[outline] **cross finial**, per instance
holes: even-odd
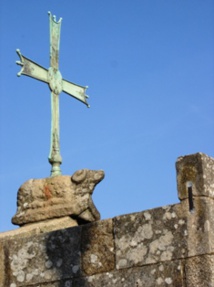
[[[52,166],[51,172],[51,176],[55,176],[61,174],[60,166],[62,162],[62,158],[60,154],[59,119],[59,94],[63,91],[69,95],[77,99],[85,104],[89,107],[87,100],[88,96],[84,93],[88,87],[80,86],[70,82],[63,79],[59,70],[59,55],[60,33],[62,17],[57,23],[56,16],[52,16],[51,12],[48,12],[49,16],[50,26],[50,67],[48,70],[44,68],[27,58],[21,54],[20,50],[17,49],[17,52],[21,60],[16,62],[17,64],[22,66],[21,71],[16,75],[20,76],[21,74],[29,76],[41,81],[48,83],[51,91],[51,112],[52,116],[51,123],[51,144],[49,156],[49,161]]]

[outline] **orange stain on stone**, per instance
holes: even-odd
[[[46,199],[50,199],[52,196],[52,194],[48,186],[44,186],[44,192]]]

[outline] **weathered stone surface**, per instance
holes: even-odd
[[[214,254],[210,255],[199,256],[187,259],[185,266],[186,279],[187,287],[210,287],[214,286]]]
[[[67,281],[62,280],[60,281],[53,282],[49,283],[39,284],[24,286],[27,287],[65,287],[63,286],[68,287],[72,287],[72,281],[68,280],[70,281],[66,280]]]
[[[187,246],[186,248],[188,257],[194,256],[201,255],[214,252],[214,216],[213,218],[214,210],[214,200],[207,197],[196,197],[194,200],[194,211],[189,213],[188,208],[188,201],[183,201],[181,205],[184,207],[181,209],[186,211],[187,225]]]
[[[49,283],[43,283],[30,285],[18,286],[21,287],[72,287],[72,281],[70,280],[59,280],[61,281],[56,281]]]
[[[116,262],[116,268],[120,269],[151,264],[159,262],[173,260],[187,256],[187,224],[185,215],[179,205],[173,205],[161,208],[157,208],[152,210],[149,210],[139,213],[121,216],[114,219],[115,223],[115,240]]]
[[[4,287],[5,281],[5,268],[6,266],[4,250],[3,243],[0,242],[0,287]]]
[[[163,287],[167,286],[176,287],[181,287],[185,286],[183,282],[183,270],[182,265],[180,261],[175,261],[173,262],[163,263],[145,266],[138,268],[134,268],[94,275],[87,277],[79,278],[75,278],[70,286],[75,287],[109,287],[115,286],[116,287],[151,287],[158,286]]]
[[[45,284],[30,286],[26,286],[29,287],[73,287],[72,282],[74,281],[70,280],[61,280],[61,281]]]
[[[82,254],[82,270],[85,274],[90,275],[97,273],[106,272],[113,270],[115,266],[114,243],[112,221],[112,219],[103,221],[89,224],[82,226],[81,252]]]
[[[53,281],[69,278],[79,275],[81,266],[80,257],[80,244],[81,226],[53,232],[43,235],[39,235],[35,237],[19,239],[14,239],[8,242],[8,246],[10,246],[9,251],[9,268],[8,272],[9,276],[10,286],[25,286],[42,283],[49,283]]]
[[[87,221],[94,221],[100,219],[100,215],[93,203],[91,196],[95,187],[104,177],[104,171],[95,171],[84,169],[85,170],[80,170],[74,173],[72,177],[68,176],[58,176],[41,179],[33,179],[29,180],[22,185],[19,190],[17,203],[18,207],[16,215],[12,219],[13,224],[22,225],[29,223],[42,221],[48,219],[70,216]]]
[[[61,229],[69,228],[78,225],[77,221],[68,216],[60,218],[47,220],[37,223],[27,224],[17,229],[1,233],[0,234],[0,242],[7,239],[8,240],[17,237],[20,239],[22,238],[35,236],[40,234],[49,232]]]
[[[178,261],[158,263],[141,267],[134,268],[96,274],[91,276],[83,277],[74,277],[71,279],[64,279],[58,281],[54,281],[50,283],[44,283],[24,285],[19,285],[19,287],[23,286],[24,287],[114,287],[154,287],[154,286],[161,287],[186,287],[185,282],[184,270],[183,263],[178,260]],[[198,285],[192,285],[193,287],[197,286]]]
[[[181,200],[188,198],[188,194],[187,183],[190,182],[192,183],[192,188],[193,196],[205,196],[214,198],[214,158],[209,157],[201,152],[196,154],[190,155],[182,157],[179,157],[176,163],[177,175],[177,179],[178,195]]]

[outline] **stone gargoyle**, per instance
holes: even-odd
[[[59,175],[58,176],[40,179],[32,179],[25,182],[19,189],[17,199],[17,212],[12,219],[13,224],[22,226],[29,223],[42,222],[40,221],[68,216],[84,222],[88,222],[95,221],[100,219],[100,215],[92,200],[92,194],[96,185],[104,178],[104,172],[101,170],[97,171],[85,169],[76,171],[72,176]]]

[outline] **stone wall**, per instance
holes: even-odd
[[[7,287],[16,287],[21,286],[30,287],[113,287],[169,286],[178,287],[210,287],[214,285],[214,159],[200,153],[191,156],[180,157],[176,164],[178,188],[178,193],[181,203],[148,210],[142,212],[119,216],[114,218],[83,225],[59,229],[60,223],[53,225],[44,222],[40,225],[34,224],[12,231],[0,234],[0,286]]]

